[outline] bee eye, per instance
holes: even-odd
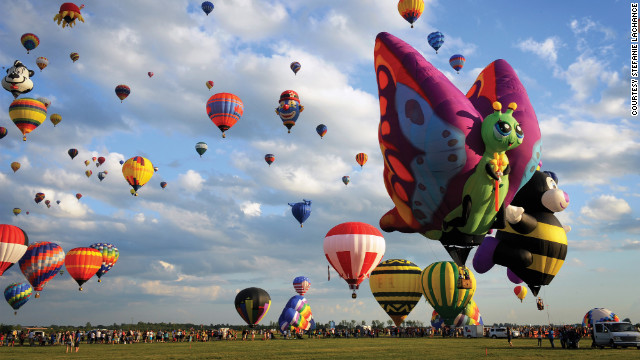
[[[502,121],[498,121],[495,125],[494,129],[494,133],[498,139],[499,138],[505,137],[507,136],[511,133],[512,129],[511,125],[509,123]]]

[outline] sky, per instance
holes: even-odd
[[[28,234],[30,242],[53,241],[66,250],[99,242],[113,243],[120,251],[119,261],[99,284],[93,277],[81,292],[68,274],[55,276],[45,287],[39,300],[32,297],[15,317],[9,305],[0,306],[0,323],[30,325],[67,324],[71,325],[151,322],[244,324],[232,305],[237,292],[248,287],[261,287],[271,295],[272,307],[261,323],[276,322],[287,300],[295,294],[291,280],[303,274],[312,280],[306,296],[317,322],[389,320],[364,281],[354,301],[347,285],[332,268],[329,282],[323,247],[324,236],[334,225],[355,220],[378,227],[380,217],[393,207],[382,180],[383,162],[377,137],[380,110],[373,60],[375,36],[386,31],[408,42],[465,94],[482,69],[496,59],[507,59],[524,84],[538,119],[544,144],[542,159],[545,169],[557,172],[560,188],[570,195],[570,206],[557,217],[570,227],[566,262],[552,283],[540,292],[548,308],[538,312],[531,294],[520,304],[501,266],[477,277],[475,300],[486,324],[506,322],[524,324],[575,324],[592,308],[605,307],[635,322],[640,321],[640,291],[637,287],[640,221],[640,140],[638,120],[630,115],[630,7],[628,1],[519,2],[507,1],[425,1],[425,11],[412,27],[398,14],[396,1],[336,0],[295,2],[250,0],[214,1],[214,11],[206,17],[197,1],[172,0],[110,1],[84,0],[84,21],[64,30],[52,20],[60,4],[43,0],[0,2],[0,63],[7,68],[19,59],[35,72],[33,92],[20,97],[46,97],[52,101],[47,113],[60,113],[63,121],[55,127],[48,120],[23,139],[6,112],[0,112],[0,124],[10,132],[0,142],[0,223],[18,226]],[[384,233],[387,259],[402,258],[424,268],[434,262],[451,260],[440,244],[419,234]],[[244,102],[244,114],[224,139],[204,110],[208,98],[219,91],[236,94]],[[131,196],[118,162],[138,155],[146,157],[159,169],[135,197]],[[305,109],[289,134],[275,112],[281,91],[296,90]],[[302,229],[293,217],[288,203],[312,199],[312,213]],[[423,298],[407,319],[429,324],[432,308]],[[22,33],[38,34],[41,44],[27,55],[19,40]],[[435,30],[445,34],[445,42],[437,55],[427,44],[427,35]],[[16,265],[0,278],[0,287],[26,280]],[[463,54],[467,60],[459,75],[447,64],[451,54]],[[113,91],[118,84],[130,85],[131,95],[121,103]],[[51,209],[32,200],[38,191],[52,201]],[[39,55],[49,58],[49,66],[41,72],[34,63]],[[83,163],[95,155],[107,160],[100,168]],[[208,143],[208,151],[200,158],[193,147],[200,141]],[[368,153],[369,161],[361,168],[354,160],[358,152]],[[319,123],[327,124],[328,133],[321,139],[314,130]],[[0,101],[7,109],[14,97],[2,90]],[[302,64],[296,76],[288,66],[294,60]],[[263,161],[266,153],[276,154],[271,167]],[[80,154],[71,161],[67,149],[76,148]],[[22,164],[16,173],[9,168],[13,160]],[[96,173],[106,170],[109,175],[100,183]],[[81,56],[74,64],[68,56],[73,51]],[[345,187],[340,178],[349,175],[352,183]],[[215,81],[211,91],[204,85],[207,80]],[[11,212],[16,206],[23,210],[18,217]]]

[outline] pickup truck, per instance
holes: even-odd
[[[594,325],[594,333],[593,331],[595,345],[601,348],[605,346],[609,346],[616,349],[619,346],[624,348],[632,346],[640,350],[640,331],[630,323],[626,322],[596,322]]]

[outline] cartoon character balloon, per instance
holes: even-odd
[[[33,290],[32,286],[27,283],[12,283],[5,288],[4,292],[4,296],[8,304],[15,310],[13,314],[17,315],[17,310],[26,303],[29,299],[31,295]]]
[[[268,293],[261,288],[251,287],[252,288],[247,288],[239,292],[236,296],[234,303],[236,309],[238,313],[249,326],[253,327],[258,324],[267,313],[271,305],[271,299]]]
[[[24,255],[19,261],[19,266],[24,275],[32,286],[36,292],[35,298],[39,298],[39,292],[42,291],[47,282],[52,279],[56,275],[63,265],[65,260],[65,254],[62,248],[57,244],[50,242],[39,242],[29,246]]]
[[[309,289],[311,284],[309,278],[305,276],[299,276],[293,279],[293,286],[295,290],[299,295],[304,296],[305,294]]]
[[[275,109],[276,113],[280,117],[282,121],[284,126],[288,129],[289,134],[291,129],[294,126],[300,114],[304,110],[304,106],[301,105],[300,100],[298,93],[292,90],[286,90],[281,93],[279,101],[279,107]]]
[[[15,99],[20,95],[30,92],[34,86],[33,82],[30,78],[35,74],[33,70],[29,70],[23,63],[16,59],[13,66],[7,69],[7,75],[2,80],[2,85],[4,89],[12,93]]]
[[[300,227],[303,227],[303,223],[308,219],[311,213],[311,206],[312,200],[303,200],[302,202],[294,203],[288,203],[292,208],[292,213],[295,219],[300,223]]]
[[[102,262],[99,269],[96,274],[98,278],[98,282],[101,282],[101,277],[111,270],[114,265],[115,265],[119,258],[119,249],[112,244],[106,243],[96,243],[89,246],[97,250],[101,253],[102,257]]]
[[[385,231],[417,232],[430,239],[440,241],[458,265],[464,265],[471,249],[481,243],[490,227],[505,227],[501,209],[508,205],[518,189],[531,177],[540,158],[541,140],[537,119],[525,90],[511,66],[504,60],[494,61],[482,71],[466,97],[439,71],[429,63],[413,48],[401,40],[387,33],[381,33],[377,36],[374,54],[381,108],[379,139],[384,161],[383,180],[395,207],[381,218],[380,226]],[[510,122],[503,125],[499,118],[504,115],[491,106],[496,102],[507,104],[517,103],[505,113]],[[498,126],[494,129],[481,121],[488,117]],[[486,196],[482,206],[471,198]],[[496,181],[498,181],[498,203],[495,196]],[[520,137],[526,133],[526,140]]]
[[[301,68],[301,64],[298,62],[292,62],[290,65],[291,70],[294,72],[294,75],[297,75],[297,73]]]
[[[129,86],[121,84],[121,85],[116,86],[115,91],[115,92],[117,96],[121,101],[122,104],[123,100],[129,96],[131,91]]]
[[[414,23],[421,15],[424,10],[424,0],[399,0],[398,5],[398,11],[405,20],[410,23],[412,29]]]
[[[15,263],[20,260],[25,253],[29,244],[28,236],[22,229],[16,226],[5,224],[0,224],[0,276],[2,276],[5,271]],[[14,208],[13,213],[17,216],[22,210],[18,208]]]
[[[206,1],[201,4],[202,11],[203,10],[207,16],[212,12],[214,8],[214,4],[209,1]]]
[[[398,328],[422,298],[420,276],[421,278],[422,269],[410,261],[402,259],[391,259],[380,263],[371,273],[369,283],[373,296]]]
[[[84,22],[81,12],[81,9],[85,8],[83,4],[79,7],[73,3],[67,2],[68,3],[63,3],[60,7],[58,14],[55,15],[53,19],[57,22],[57,25],[61,25],[64,29],[67,25],[70,28],[74,26],[76,19]]]
[[[427,39],[430,46],[435,50],[437,55],[439,48],[443,45],[444,41],[444,36],[441,32],[437,31],[429,34]]]
[[[127,160],[122,167],[123,175],[125,179],[133,189],[133,195],[138,196],[137,191],[150,180],[154,173],[153,165],[149,160],[141,156],[136,156]]]
[[[321,138],[322,139],[327,132],[327,126],[323,124],[319,124],[316,128],[316,131]]]
[[[222,138],[226,137],[225,132],[237,123],[238,120],[243,116],[244,106],[240,98],[233,94],[229,93],[219,93],[210,97],[206,105],[206,111],[211,121],[219,128],[222,133]]]
[[[102,264],[103,257],[101,252],[91,247],[78,247],[70,250],[65,257],[65,266],[69,275],[79,284],[79,291],[82,291],[82,285],[99,271]]]
[[[273,154],[266,154],[265,157],[265,162],[270,166],[275,160],[275,155]]]

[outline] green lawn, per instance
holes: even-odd
[[[66,354],[64,346],[24,347],[19,346],[12,348],[0,347],[0,359],[6,360],[43,359],[403,359],[478,359],[482,358],[503,359],[567,359],[604,358],[615,359],[640,358],[640,349],[590,349],[590,339],[586,339],[581,342],[582,348],[569,350],[560,348],[559,340],[555,340],[556,348],[551,350],[549,341],[545,339],[542,347],[538,347],[536,339],[513,339],[514,348],[509,348],[506,339],[419,338],[333,339],[309,339],[305,337],[303,340],[237,341],[215,341],[204,343],[197,343],[106,345],[92,345],[82,344],[78,353]]]

